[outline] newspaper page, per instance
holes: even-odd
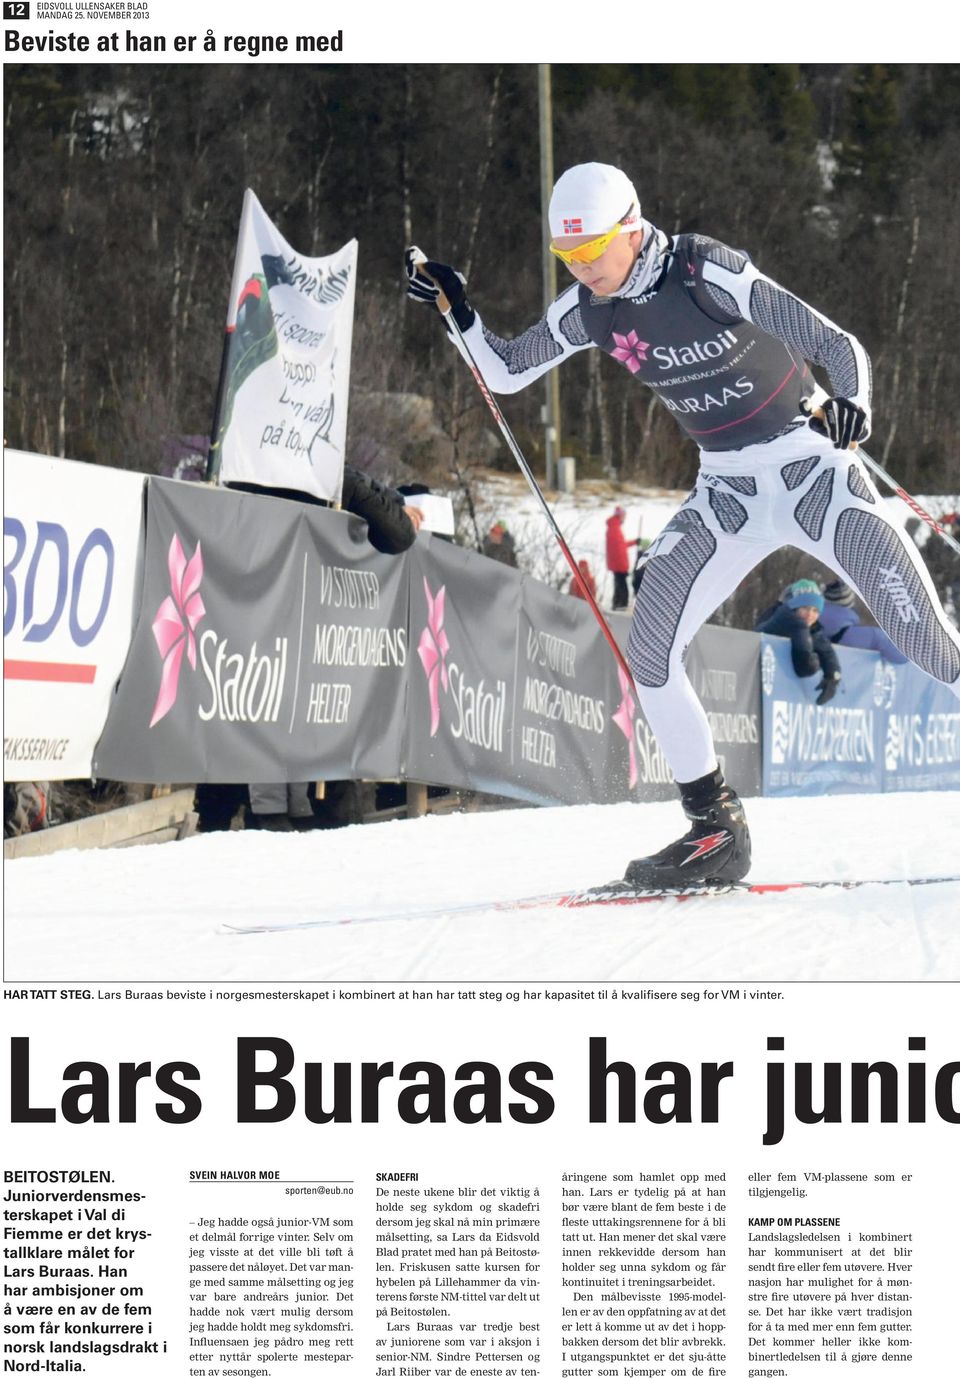
[[[371,1378],[764,1378],[861,1370],[929,1378],[952,1370],[960,1068],[955,880],[955,851],[960,795],[937,789],[895,796],[850,794],[750,800],[757,875],[771,884],[810,881],[808,890],[667,900],[639,909],[510,908],[508,902],[605,880],[681,818],[675,802],[502,811],[291,835],[228,831],[157,846],[97,849],[7,860],[3,1027],[3,1372],[234,1378],[329,1370]],[[521,11],[499,3],[426,12],[394,7],[4,0],[5,104],[21,103],[6,159],[5,340],[25,338],[19,284],[55,248],[72,273],[95,278],[105,309],[118,277],[169,275],[168,319],[142,319],[143,378],[157,384],[183,332],[206,331],[211,409],[222,315],[193,319],[191,282],[212,273],[229,289],[230,262],[200,262],[195,245],[208,216],[230,223],[249,181],[273,215],[271,169],[287,158],[300,163],[299,208],[318,223],[316,251],[377,235],[395,240],[398,296],[406,230],[454,239],[441,202],[431,225],[389,224],[372,183],[366,223],[339,225],[321,174],[340,121],[366,122],[371,168],[405,157],[399,131],[379,125],[377,88],[436,80],[452,94],[479,62],[489,83],[536,79],[536,63],[658,58],[691,65],[858,58],[860,18],[845,6],[771,34],[769,11]],[[44,339],[35,373],[64,404],[10,446],[66,458],[72,353],[82,347],[65,281],[33,277],[31,333]],[[159,231],[148,197],[163,181],[163,143],[189,140],[180,225]],[[278,74],[294,65],[317,105],[310,133],[286,124]],[[108,154],[90,156],[106,130],[140,166],[134,203],[122,201]],[[142,260],[116,259],[112,221],[136,213],[144,227]],[[231,173],[212,206],[205,160],[230,129]],[[465,184],[479,167],[440,164],[409,170],[410,181]],[[55,137],[61,154],[55,181],[29,177],[30,152]],[[194,412],[170,397],[141,423],[181,432]],[[350,63],[356,99],[325,103],[325,71]],[[626,157],[613,112],[584,157]],[[791,214],[776,162],[766,170],[771,215]],[[12,203],[30,202],[30,236],[11,240]],[[496,237],[496,188],[490,186],[476,233]],[[123,405],[105,365],[98,405],[104,415]],[[103,83],[100,71],[149,72],[150,85]],[[926,748],[949,757],[952,725],[945,717]],[[906,62],[925,27],[896,33],[896,54]],[[5,619],[22,587],[5,569]],[[109,453],[103,462],[137,471],[136,454]],[[164,88],[173,67],[189,68],[190,84]],[[531,156],[530,216],[537,214],[536,157]],[[482,116],[510,123],[508,98]],[[22,424],[28,395],[6,397]],[[535,144],[535,125],[510,134]],[[86,628],[98,610],[75,605]]]

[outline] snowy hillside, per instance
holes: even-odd
[[[643,488],[633,484],[615,485],[605,481],[579,482],[574,493],[549,493],[548,505],[576,560],[586,558],[597,581],[598,602],[602,608],[609,608],[612,596],[612,578],[605,568],[605,524],[617,504],[625,508],[624,534],[627,541],[639,537],[650,541],[661,531],[688,495],[685,491]],[[567,587],[571,573],[540,505],[521,475],[488,471],[478,485],[477,506],[482,536],[494,520],[502,520],[516,540],[521,568],[555,587]]]
[[[504,980],[639,981],[960,980],[960,884],[801,891],[776,895],[731,895],[621,909],[497,911],[495,901],[589,885],[621,875],[627,859],[667,843],[682,830],[676,803],[506,810],[293,834],[237,832],[198,836],[177,844],[22,859],[6,865],[6,981],[199,981]],[[957,875],[960,792],[911,795],[749,800],[755,860],[752,881]],[[254,935],[227,934],[224,922],[240,926],[308,920],[320,927]],[[490,908],[457,913],[458,907],[478,900]]]

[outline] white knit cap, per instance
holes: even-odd
[[[563,173],[554,186],[549,209],[550,235],[555,239],[567,236],[605,234],[629,213],[630,218],[624,228],[624,232],[641,227],[640,203],[634,186],[622,171],[612,166],[599,163],[587,163],[572,167]]]

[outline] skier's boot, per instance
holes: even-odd
[[[693,826],[683,837],[654,855],[633,860],[628,864],[624,879],[638,888],[656,889],[727,883],[741,880],[749,871],[751,860],[750,836],[739,796],[724,782],[721,771],[717,771],[692,782],[680,785],[682,808]]]

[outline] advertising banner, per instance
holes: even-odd
[[[640,734],[646,727],[629,684],[618,668],[589,609],[582,603],[509,568],[443,542],[419,540],[408,555],[411,578],[411,639],[419,666],[411,659],[405,777],[462,786],[541,804],[605,802],[654,797],[650,784],[654,754]]]
[[[636,694],[632,688],[629,696],[624,692],[625,705],[623,712],[631,721],[631,744],[629,778],[632,795],[639,800],[652,801],[676,798],[676,788],[673,775],[660,746],[638,703]],[[626,654],[627,645],[632,616],[626,613],[606,614],[606,619],[622,652]],[[627,687],[623,671],[616,669],[621,689],[625,691]]]
[[[143,475],[7,449],[4,453],[4,780],[12,781],[90,777],[92,752],[106,719],[111,693],[127,653],[134,619],[138,556],[141,543]]]
[[[236,493],[166,480],[150,480],[142,608],[115,704],[96,754],[97,772],[108,777],[149,781],[220,781],[389,778],[397,774],[407,643],[406,587],[402,561],[373,551],[360,519],[280,499]]]
[[[143,781],[237,782],[324,779],[407,779],[547,804],[673,798],[674,781],[632,691],[586,605],[499,563],[424,533],[404,556],[377,555],[360,519],[303,503],[158,479],[150,481],[142,607],[126,667],[94,764],[99,775]],[[711,717],[721,753],[743,793],[755,792],[759,774],[756,644],[754,635],[708,627],[691,650],[690,671]]]
[[[758,634],[706,624],[693,640],[687,658],[687,673],[707,713],[720,765],[725,777],[742,796],[759,795],[762,784],[762,765],[759,648]]]
[[[883,762],[882,749],[883,715],[873,698],[875,659],[872,653],[838,648],[842,677],[838,693],[830,703],[820,707],[815,704],[820,675],[799,679],[792,668],[790,641],[764,635],[761,639],[760,671],[763,693],[763,794],[768,795],[792,795],[879,791],[882,787]]]
[[[518,624],[522,577],[513,569],[432,537],[418,540],[406,555],[410,584],[411,666],[408,681],[407,738],[404,758],[406,778],[437,784],[463,785],[496,794],[514,776],[511,796],[544,802],[535,786],[518,783],[519,757],[513,726],[517,690]]]
[[[332,256],[306,257],[292,248],[273,225],[254,193],[246,190],[230,297],[216,432],[213,449],[222,483],[241,481],[305,491],[327,499],[338,500],[342,489],[358,242],[351,240]]]
[[[758,641],[756,634],[705,624],[691,643],[686,660],[687,674],[706,711],[715,742],[721,769],[742,796],[761,793],[762,760]],[[674,777],[634,694],[624,711],[633,717],[633,789],[635,798],[646,800],[674,799],[677,795]],[[614,615],[607,620],[625,653],[631,620],[627,615]]]
[[[887,792],[931,789],[954,790],[960,788],[960,705],[952,693],[910,665],[893,666],[877,658],[874,680],[874,700],[885,713],[883,757],[883,787]]]
[[[629,683],[621,684],[616,663],[588,606],[581,600],[564,595],[530,578],[523,582],[519,627],[518,687],[515,723],[518,755],[524,778],[539,780],[547,797],[569,803],[612,802],[629,798],[638,778],[633,736],[635,700]]]
[[[359,518],[303,503],[152,478],[149,482],[141,612],[102,740],[91,757],[93,734],[104,718],[94,718],[73,773],[150,782],[233,782],[326,779],[405,779],[496,794],[541,804],[673,799],[676,786],[655,738],[586,605],[494,561],[424,533],[406,554],[394,557],[376,553]],[[843,676],[837,698],[822,707],[814,703],[820,677],[796,678],[787,640],[706,625],[691,644],[686,669],[707,713],[723,771],[742,795],[922,789],[960,784],[960,718],[952,696],[910,666],[893,668],[869,652],[839,647]],[[113,562],[117,536],[34,520],[32,555],[23,521],[12,514],[6,521],[5,668],[16,728],[7,735],[7,779],[43,777],[30,743],[66,748],[50,728],[20,732],[26,711],[43,707],[42,694],[23,695],[24,675],[66,677],[71,694],[90,687],[96,671],[78,660],[29,661],[24,646],[53,636],[92,637],[100,630],[116,579]],[[139,505],[126,512],[126,618],[129,623]],[[127,641],[117,640],[104,705]],[[70,773],[48,755],[45,773],[59,779]],[[97,598],[84,603],[99,567]],[[627,618],[613,618],[614,632],[624,631]],[[71,519],[89,510],[76,502]]]

